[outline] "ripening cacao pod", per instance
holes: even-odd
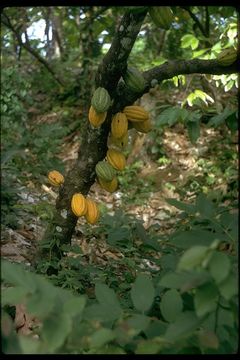
[[[143,76],[140,71],[137,68],[133,67],[128,67],[127,70],[123,76],[122,76],[124,80],[127,87],[134,92],[138,93],[143,91],[145,87],[145,80]]]
[[[148,119],[142,122],[134,122],[132,123],[134,128],[138,131],[143,133],[147,133],[152,129],[152,125],[149,117]]]
[[[71,204],[71,208],[73,213],[78,217],[85,215],[87,211],[87,203],[85,197],[80,193],[75,193],[72,197]]]
[[[106,157],[107,161],[117,170],[123,171],[122,170],[125,168],[126,164],[126,159],[123,153],[114,149],[108,149]]]
[[[98,178],[98,181],[101,187],[105,190],[111,193],[115,192],[117,190],[118,186],[118,181],[116,175],[112,180],[111,182],[107,182],[104,180],[100,178]]]
[[[89,113],[89,121],[93,127],[98,127],[105,121],[107,114],[107,110],[106,112],[98,113],[95,110],[93,106],[90,106]]]
[[[156,26],[158,26],[163,29],[167,30],[170,28],[172,21],[173,23],[174,18],[173,14],[169,6],[154,6],[153,7],[149,7],[149,13],[152,19]]]
[[[111,132],[114,138],[121,138],[126,135],[126,134],[128,130],[128,121],[126,116],[124,113],[118,112],[113,116],[111,124]]]
[[[97,177],[102,179],[106,181],[107,182],[111,182],[116,175],[116,170],[106,161],[102,161],[98,162],[95,168],[97,176]]]
[[[224,50],[220,52],[217,56],[217,61],[220,65],[225,66],[227,66],[231,64],[236,61],[237,57],[237,51],[233,48],[235,47],[231,47],[231,48],[224,49]]]
[[[105,88],[101,87],[98,87],[95,91],[93,95],[91,100],[91,104],[94,108],[96,112],[101,113],[103,113],[107,111],[111,104],[111,100],[110,96],[108,92]]]
[[[119,138],[116,138],[110,133],[108,140],[108,148],[115,148],[120,150],[124,150],[127,147],[128,143],[128,133],[126,133],[123,137]]]
[[[126,115],[127,119],[131,121],[132,122],[141,122],[146,120],[149,118],[149,114],[143,107],[135,105],[131,105],[133,106],[127,106],[123,109],[123,113]]]
[[[48,172],[48,179],[51,184],[55,186],[59,186],[64,182],[64,178],[62,174],[59,172],[55,170]]]
[[[87,222],[93,225],[94,224],[98,221],[100,214],[99,210],[97,205],[92,199],[86,198],[87,207],[87,211],[85,215]]]

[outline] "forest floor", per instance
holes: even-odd
[[[146,229],[155,224],[160,224],[160,232],[167,233],[174,227],[176,214],[180,211],[167,203],[166,198],[174,198],[180,200],[191,201],[195,193],[195,187],[202,183],[204,177],[213,182],[215,191],[227,192],[227,183],[225,179],[215,173],[216,166],[219,162],[219,158],[224,151],[238,152],[236,138],[230,144],[225,142],[226,138],[224,132],[201,125],[201,135],[196,144],[192,145],[188,137],[187,132],[183,125],[178,124],[173,127],[169,127],[163,132],[160,151],[163,156],[150,153],[155,141],[147,134],[140,134],[133,129],[129,131],[129,153],[127,164],[130,169],[133,164],[138,164],[133,173],[129,172],[125,175],[126,179],[120,182],[118,190],[112,194],[105,191],[96,182],[91,188],[89,195],[100,204],[104,204],[104,212],[113,215],[116,210],[120,209],[129,214],[133,214],[137,219],[141,219]],[[54,204],[58,193],[49,184],[46,176],[46,183],[40,188],[30,181],[27,187],[22,187],[20,193],[21,199],[20,203],[26,208],[22,213],[22,218],[18,221],[20,225],[16,231],[8,227],[3,231],[1,252],[3,257],[19,262],[29,262],[44,231],[43,225],[39,217],[27,212],[26,207],[32,208],[44,199]],[[65,165],[67,171],[73,164],[77,157],[79,132],[76,132],[75,137],[71,136],[71,141],[64,142],[60,156]],[[93,245],[95,240],[84,239],[81,228],[85,221],[79,218],[73,242],[81,246],[83,252],[88,253],[96,250]],[[98,251],[99,256],[107,251],[107,245],[102,243],[103,251]],[[201,165],[198,164],[201,158]],[[236,159],[236,169],[238,164]]]

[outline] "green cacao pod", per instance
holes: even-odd
[[[153,7],[149,7],[149,13],[155,25],[163,29],[167,30],[170,28],[172,21],[173,23],[174,18],[173,14],[169,6],[154,6]]]
[[[138,131],[143,133],[147,133],[152,130],[152,125],[149,117],[148,119],[142,122],[134,122],[132,123],[134,128]]]
[[[62,174],[59,172],[55,170],[48,172],[48,179],[51,184],[55,186],[59,186],[64,182],[64,178]]]
[[[112,180],[111,182],[107,182],[104,180],[100,178],[98,178],[98,181],[101,187],[105,190],[111,193],[115,192],[117,190],[118,186],[118,181],[116,175]]]
[[[98,162],[95,168],[97,176],[97,177],[102,179],[106,181],[107,182],[111,182],[116,175],[116,170],[106,161],[102,161]]]
[[[85,215],[85,220],[86,218],[87,222],[93,225],[94,224],[98,221],[100,214],[97,204],[92,199],[86,198],[87,207],[87,211]]]
[[[98,87],[95,91],[93,95],[91,100],[91,104],[94,108],[97,113],[103,113],[107,111],[111,104],[111,100],[110,96],[108,92],[105,88],[101,87]]]
[[[111,132],[114,138],[121,138],[126,135],[126,134],[128,130],[128,121],[126,116],[124,113],[118,112],[120,113],[117,113],[113,116],[111,124]]]
[[[127,70],[123,76],[123,78],[127,87],[134,92],[139,93],[143,91],[145,87],[145,80],[143,76],[139,70],[137,68],[133,67],[128,67]]]
[[[127,119],[131,121],[132,122],[141,122],[146,120],[149,118],[149,114],[143,107],[135,105],[131,105],[133,106],[127,106],[123,109],[123,113],[126,115]]]
[[[87,205],[85,197],[80,193],[75,193],[72,197],[71,204],[71,208],[73,213],[78,217],[85,215],[87,211]]]
[[[126,164],[126,160],[125,155],[121,152],[114,149],[108,149],[106,157],[107,161],[117,170],[123,171],[122,170],[125,168]]]
[[[227,66],[231,64],[236,61],[237,57],[237,51],[233,48],[235,47],[232,47],[225,49],[218,54],[217,57],[217,61],[220,65],[225,66]]]
[[[95,110],[93,106],[90,106],[89,113],[88,115],[89,121],[93,127],[98,127],[105,121],[107,114],[107,110],[106,112],[98,113]]]

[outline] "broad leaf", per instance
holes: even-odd
[[[218,290],[216,286],[212,283],[208,283],[201,286],[201,287],[196,290],[196,295],[195,293],[194,301],[196,312],[199,317],[201,317],[205,315],[210,312],[214,311],[216,309],[218,297]]]
[[[132,287],[131,292],[131,298],[136,309],[142,312],[145,312],[150,309],[151,306],[154,300],[155,292],[155,290],[153,286],[151,278],[145,274],[139,274],[135,282]]]
[[[169,325],[165,334],[165,339],[170,341],[173,342],[181,339],[188,336],[193,333],[193,332],[199,325],[201,321],[197,317],[194,312],[190,311],[185,311],[178,316],[175,322]]]
[[[204,246],[194,246],[189,249],[182,255],[178,264],[178,269],[181,270],[188,270],[192,269],[197,266],[201,264],[205,258],[206,258],[209,251],[208,247]]]
[[[209,265],[209,270],[211,274],[217,283],[219,283],[225,279],[229,274],[231,269],[231,265],[229,257],[224,253],[220,252],[214,252],[210,260]]]
[[[161,300],[160,307],[161,312],[163,316],[166,321],[171,322],[175,321],[178,315],[182,312],[183,306],[182,298],[181,297],[178,291],[174,289],[171,289],[164,293]]]

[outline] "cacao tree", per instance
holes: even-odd
[[[93,128],[88,121],[87,112],[84,120],[86,123],[86,131],[80,143],[77,161],[65,177],[65,182],[60,188],[58,198],[56,202],[56,213],[44,236],[43,242],[48,243],[54,238],[56,242],[51,250],[59,254],[59,244],[66,244],[70,243],[78,218],[73,213],[71,209],[71,199],[75,193],[80,193],[87,196],[91,186],[96,181],[96,173],[95,168],[97,164],[105,158],[107,151],[107,139],[110,129],[112,117],[119,112],[122,112],[125,107],[131,105],[144,94],[148,92],[151,88],[165,80],[181,74],[230,74],[237,71],[237,62],[236,57],[228,56],[225,52],[221,59],[207,60],[201,60],[197,59],[189,60],[173,60],[165,62],[163,65],[154,67],[139,74],[133,72],[128,74],[128,58],[138,35],[145,17],[149,11],[149,7],[139,7],[138,11],[131,10],[126,10],[115,32],[110,49],[104,57],[97,70],[95,80],[95,88],[104,88],[110,96],[112,104],[108,110],[106,118],[100,128]],[[130,88],[127,85],[127,78],[131,75],[135,82],[135,87]],[[170,26],[172,19],[169,19],[169,24],[164,24],[165,27]],[[161,18],[161,8],[159,14],[153,13]],[[91,103],[90,96],[88,101],[89,107]],[[125,82],[121,81],[121,77],[125,78]],[[156,24],[161,26],[161,21]],[[153,18],[154,22],[159,20]]]

